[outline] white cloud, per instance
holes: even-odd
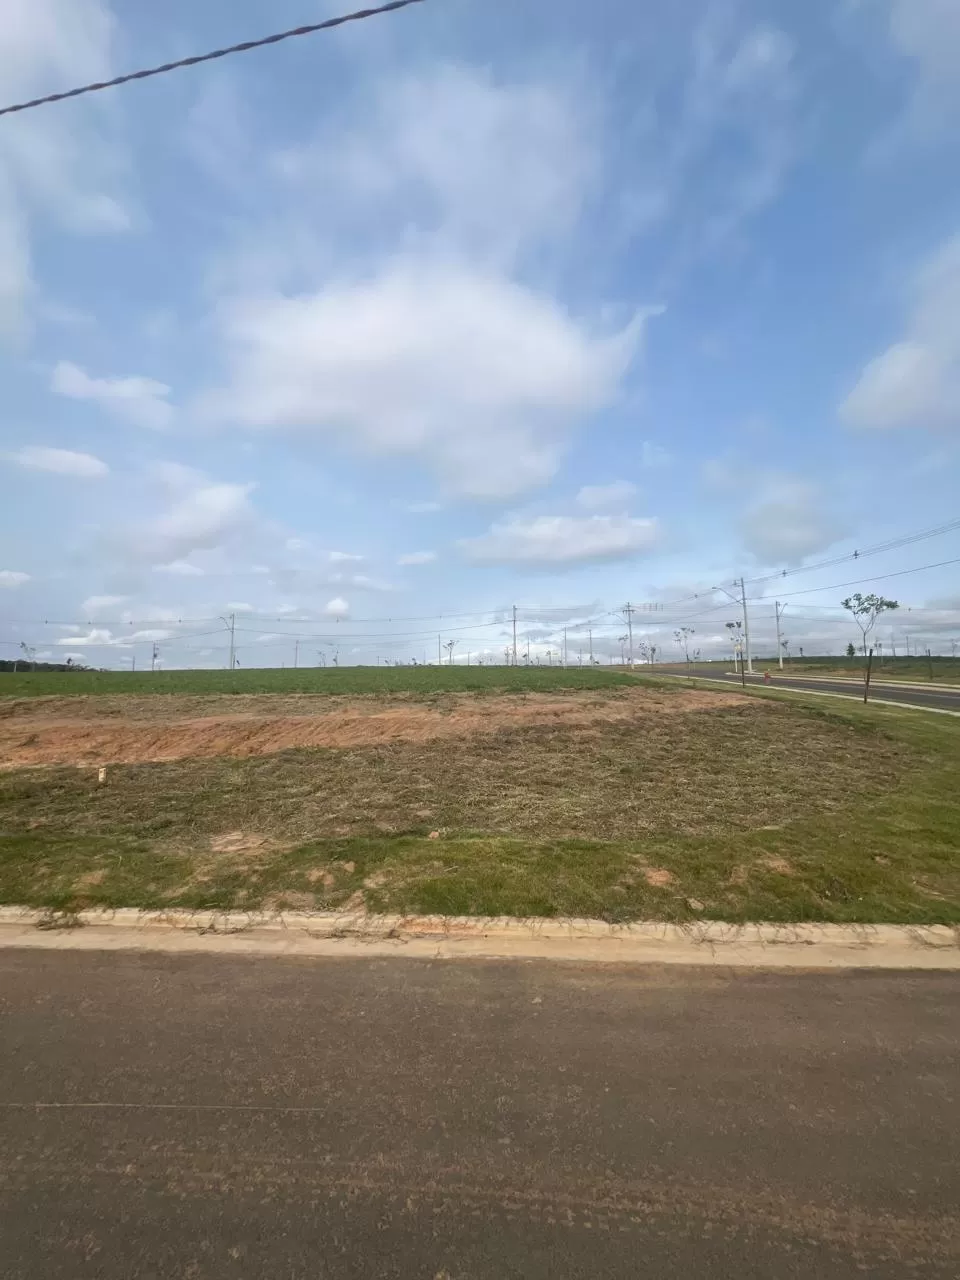
[[[349,613],[349,603],[341,597],[336,597],[327,602],[324,611],[328,616],[341,617]]]
[[[172,561],[166,564],[158,564],[153,566],[155,572],[162,572],[177,576],[190,577],[196,577],[205,576],[205,570],[185,560],[181,559]]]
[[[61,361],[54,367],[51,385],[53,391],[68,398],[95,402],[112,414],[139,427],[161,429],[169,425],[173,417],[173,409],[168,400],[170,389],[167,385],[146,377],[116,377],[94,378],[72,362]]]
[[[330,563],[362,562],[364,559],[364,555],[333,550],[327,553]]]
[[[175,632],[162,629],[146,629],[116,635],[108,628],[92,628],[86,633],[66,636],[54,641],[59,646],[96,647],[128,647],[136,643],[159,642],[174,638]]]
[[[5,569],[0,571],[0,589],[14,589],[31,580],[30,574],[22,572]]]
[[[932,80],[942,83],[944,87],[956,88],[956,73],[960,55],[960,12],[953,0],[890,0],[890,35],[896,45],[904,55],[914,58],[919,63],[924,74]]]
[[[640,465],[646,469],[660,469],[672,464],[672,456],[665,448],[651,441],[643,441],[640,453]]]
[[[164,490],[173,495],[186,494],[205,483],[205,475],[195,468],[177,462],[167,461],[156,461],[150,464],[148,472],[150,478],[157,482]]]
[[[237,602],[231,601],[226,604],[225,608],[235,613],[245,613],[247,614],[256,612],[254,606],[247,602]]]
[[[781,30],[765,23],[745,29],[733,4],[705,4],[703,18],[694,25],[680,74],[665,38],[661,57],[637,79],[635,122],[631,143],[631,177],[621,183],[621,216],[626,234],[637,236],[669,225],[677,249],[672,271],[682,270],[698,257],[713,252],[778,197],[798,150],[797,89],[793,41]]]
[[[529,519],[518,518],[493,525],[487,533],[478,537],[460,540],[459,544],[470,559],[479,562],[558,566],[629,558],[650,550],[658,540],[659,528],[656,519],[625,516],[596,515],[588,517],[542,516]]]
[[[175,632],[168,630],[151,628],[136,631],[125,636],[117,637],[116,644],[122,645],[140,642],[159,642],[174,638]]]
[[[568,428],[578,419],[610,403],[637,350],[643,329],[640,318],[613,334],[591,334],[554,302],[500,276],[454,262],[397,263],[383,274],[365,281],[337,284],[312,295],[250,299],[225,306],[220,316],[233,369],[229,387],[205,399],[206,415],[248,427],[309,429],[376,456],[419,456],[452,491],[477,497],[509,496],[550,479],[557,467]]]
[[[866,365],[853,389],[840,406],[840,417],[852,426],[875,428],[889,428],[919,426],[960,428],[960,234],[955,235],[916,272],[912,287],[914,302],[903,336]]]
[[[885,0],[889,9],[888,35],[894,50],[912,63],[916,74],[905,112],[892,130],[883,135],[874,149],[874,154],[888,157],[905,143],[916,143],[917,139],[935,136],[950,128],[960,101],[960,9],[954,0]]]
[[[55,448],[39,446],[26,446],[7,456],[10,460],[26,468],[83,478],[98,478],[110,473],[106,463],[90,454]]]
[[[30,248],[25,217],[16,203],[11,184],[0,170],[0,339],[15,336],[21,328],[23,306],[32,289],[32,277],[30,259]]]
[[[809,555],[825,549],[842,537],[846,531],[837,519],[826,510],[819,493],[812,484],[780,476],[767,481],[759,498],[740,520],[739,525],[744,545],[763,564],[796,565]]]
[[[215,316],[227,360],[226,385],[200,399],[201,414],[234,427],[308,430],[368,456],[416,458],[432,470],[449,493],[484,498],[516,494],[552,478],[573,427],[614,400],[640,343],[646,309],[632,320],[612,310],[602,326],[571,312],[533,280],[556,279],[557,272],[543,269],[554,242],[574,229],[585,201],[593,200],[605,158],[596,87],[577,74],[500,84],[490,72],[449,65],[419,76],[401,75],[347,99],[317,140],[275,156],[268,186],[282,210],[252,224],[214,271],[212,286],[224,298]],[[437,510],[436,504],[413,503],[413,510]],[[528,261],[536,270],[515,278]]]
[[[81,610],[87,619],[92,618],[97,614],[114,608],[126,602],[130,597],[123,595],[93,595],[84,600],[81,606]]]
[[[600,511],[612,508],[625,508],[636,494],[637,487],[629,481],[617,481],[604,485],[590,485],[582,487],[578,492],[575,499],[577,505],[586,511]]]
[[[373,93],[350,101],[311,145],[287,150],[275,159],[276,172],[286,179],[297,199],[315,202],[318,217],[335,220],[334,231],[378,233],[385,225],[393,228],[398,207],[410,231],[446,252],[485,256],[505,263],[530,245],[567,230],[579,217],[581,203],[595,178],[603,156],[593,92],[587,84],[568,75],[563,81],[496,82],[489,71],[461,65],[444,65],[425,74],[378,80]]]
[[[403,566],[413,566],[429,564],[437,560],[437,554],[433,551],[419,551],[405,554],[398,557],[397,564]]]
[[[27,306],[34,293],[31,259],[31,233],[35,216],[53,220],[68,230],[79,234],[124,231],[131,220],[118,195],[124,154],[114,140],[110,114],[100,103],[80,101],[69,112],[38,111],[8,118],[0,136],[0,336],[17,334],[24,329]],[[48,91],[50,86],[105,79],[112,73],[110,56],[113,22],[107,6],[99,0],[5,0],[0,28],[0,79],[6,101],[21,100]]]
[[[59,646],[104,646],[113,645],[118,642],[109,629],[92,628],[86,634],[76,634],[58,638],[54,643]]]
[[[255,485],[204,482],[173,497],[172,504],[159,516],[124,532],[120,549],[133,559],[151,564],[165,572],[191,576],[194,568],[188,566],[187,558],[192,552],[215,550],[255,524],[255,515],[248,498]]]
[[[364,574],[342,573],[338,572],[329,575],[324,578],[321,585],[349,587],[356,589],[387,593],[394,591],[395,587],[388,582]]]

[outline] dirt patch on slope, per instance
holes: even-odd
[[[349,748],[494,734],[501,730],[535,725],[582,729],[669,715],[685,715],[738,704],[756,705],[743,695],[697,690],[631,690],[614,697],[533,695],[477,698],[465,695],[447,698],[435,705],[379,698],[339,700],[333,709],[328,698],[279,698],[268,695],[236,699],[157,699],[84,698],[21,700],[6,708],[0,723],[0,765],[6,767],[61,764],[144,763],[194,758],[263,756],[294,748]]]

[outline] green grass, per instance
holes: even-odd
[[[359,667],[282,669],[270,668],[230,672],[225,670],[189,670],[151,673],[102,671],[66,672],[0,672],[0,697],[15,697],[120,694],[315,694],[348,695],[408,693],[418,695],[453,691],[474,692],[523,692],[609,688],[634,683],[628,673],[596,668],[477,666]]]
[[[922,683],[960,684],[960,659],[935,655],[932,659],[902,656],[895,658],[885,655],[882,660],[875,654],[871,674],[871,680],[900,680]],[[784,663],[783,675],[844,677],[862,681],[865,673],[865,659],[860,653],[855,658],[821,656],[800,658],[792,656]],[[714,671],[733,671],[734,663],[732,656],[728,658],[692,663],[689,669],[704,675]],[[756,672],[767,670],[774,674],[779,674],[777,657],[769,655],[753,657],[753,664]],[[673,673],[686,672],[689,668],[683,663],[670,663],[663,666]]]
[[[628,723],[599,720],[589,728],[532,726],[472,737],[339,750],[300,750],[246,759],[112,766],[102,787],[93,769],[51,768],[0,772],[0,901],[63,909],[95,905],[240,909],[364,906],[372,910],[487,915],[589,916],[611,920],[696,918],[960,923],[960,727],[954,719],[891,708],[835,707],[769,693],[709,710],[638,715]]]

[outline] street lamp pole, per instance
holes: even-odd
[[[750,643],[747,603],[744,578],[742,576],[739,580],[735,580],[734,585],[739,585],[741,594],[735,595],[722,585],[713,586],[712,590],[720,590],[741,607],[743,624],[743,635],[745,656],[746,672],[752,675],[753,671]]]
[[[780,628],[780,621],[782,614],[782,609],[787,606],[781,607],[779,602],[775,600],[776,628],[778,660],[779,669],[782,671],[784,667],[783,656],[783,651]]]

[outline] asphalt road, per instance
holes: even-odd
[[[960,712],[960,690],[927,689],[922,686],[911,688],[903,686],[891,686],[881,682],[871,683],[870,698],[917,707],[929,707]],[[849,694],[863,699],[863,681],[819,680],[812,678],[796,678],[782,679],[771,674],[771,686],[822,692]],[[741,682],[740,676],[729,673],[722,673],[702,677],[722,681],[739,686]],[[747,685],[764,686],[762,675],[747,678]]]
[[[372,959],[313,961],[0,950],[0,1271],[6,1280],[231,1280],[401,1277],[405,1280],[732,1277],[759,1280],[954,1276],[960,1267],[958,1139],[960,989],[956,975],[861,972],[804,974]]]

